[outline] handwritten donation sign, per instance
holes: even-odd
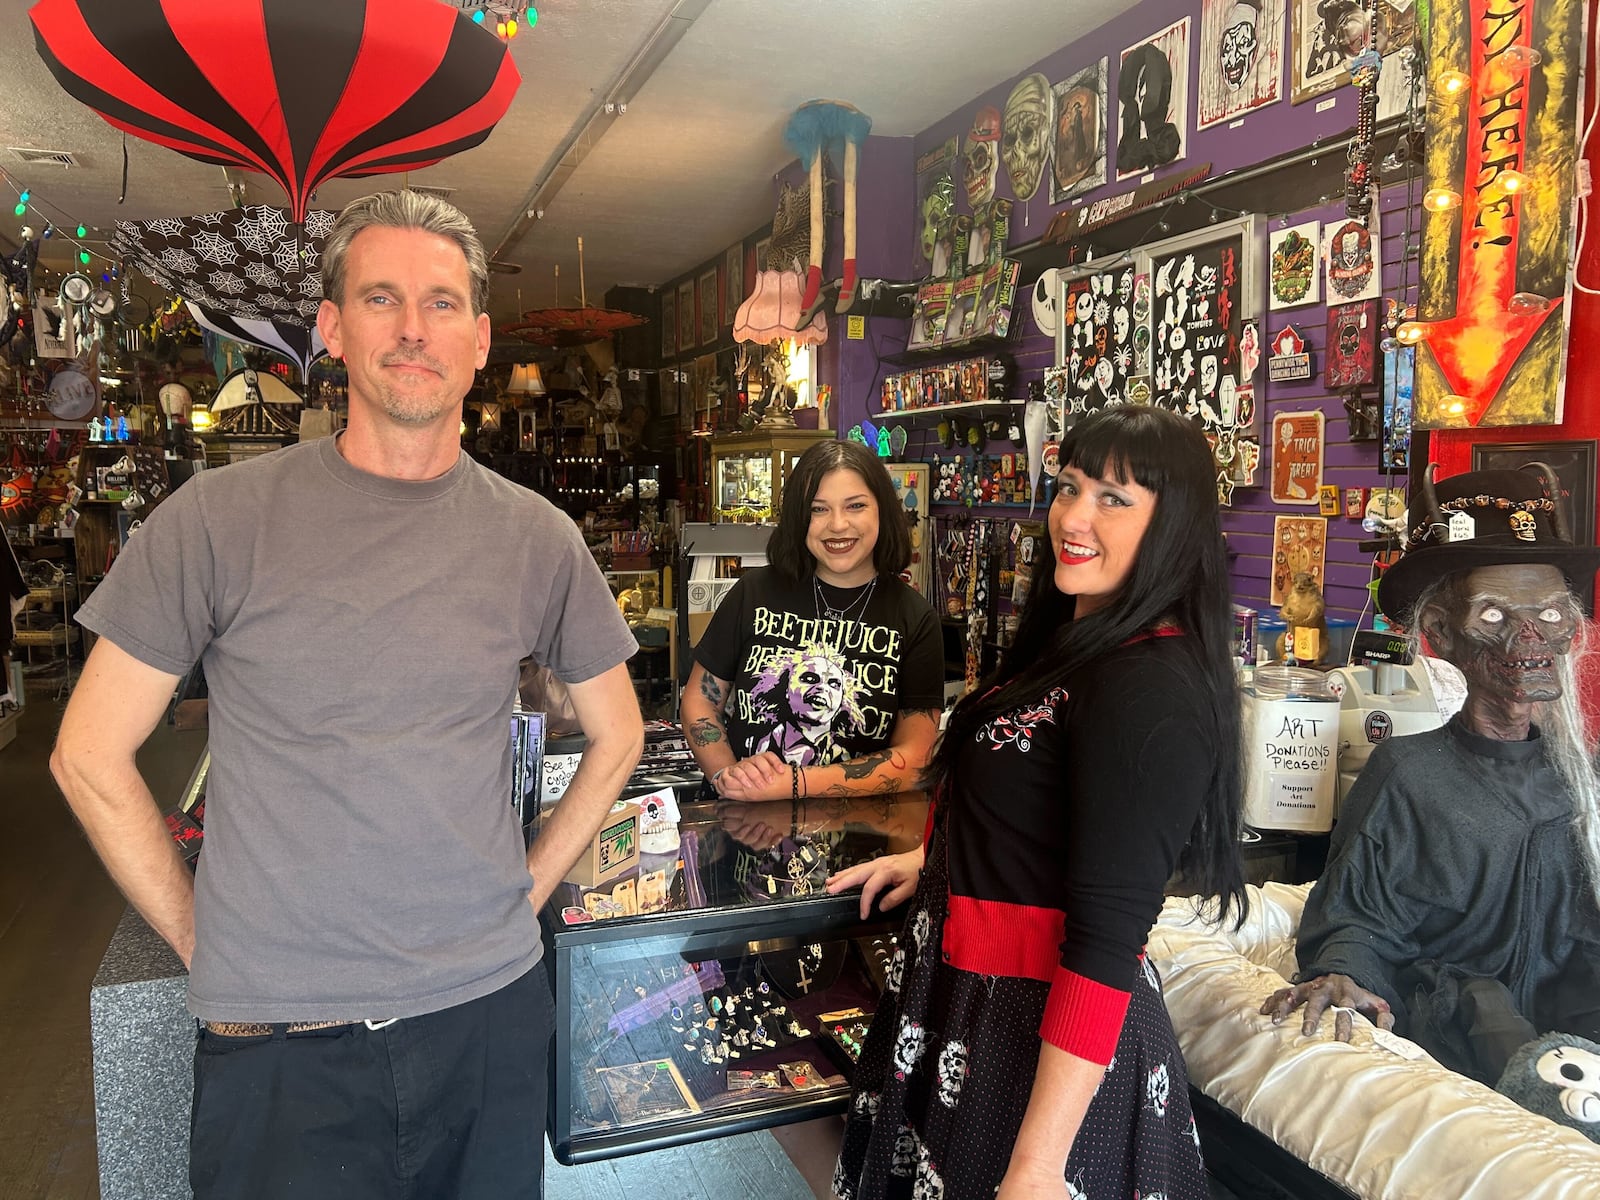
[[[1278,504],[1314,506],[1318,504],[1319,490],[1322,484],[1324,452],[1324,414],[1319,411],[1281,413],[1273,417],[1271,443],[1271,499]]]
[[[1252,826],[1266,829],[1323,832],[1333,827],[1340,701],[1333,699],[1258,699],[1253,700],[1247,743],[1249,782],[1246,803],[1246,822]]]

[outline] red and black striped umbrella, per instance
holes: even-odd
[[[199,160],[266,174],[283,186],[295,221],[303,220],[311,192],[328,179],[417,169],[481,143],[506,111],[521,79],[505,44],[459,9],[429,0],[42,0],[29,10],[39,53],[64,89],[116,127]]]

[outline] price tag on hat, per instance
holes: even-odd
[[[1451,516],[1448,523],[1449,537],[1449,542],[1468,541],[1475,538],[1475,519],[1466,512],[1457,512]]]

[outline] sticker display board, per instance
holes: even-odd
[[[1140,277],[1131,258],[1097,271],[1064,275],[1057,357],[1062,369],[1051,374],[1053,398],[1064,402],[1064,423],[1069,428],[1077,416],[1116,404],[1149,401],[1149,378],[1139,376],[1140,359],[1148,360],[1148,282],[1143,288],[1144,303],[1140,307]]]
[[[929,514],[930,494],[930,466],[925,463],[890,463],[885,464],[897,497],[905,508],[911,534],[912,558],[904,574],[908,583],[922,596],[931,600],[930,564],[933,556],[933,530]]]

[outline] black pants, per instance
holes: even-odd
[[[195,1051],[190,1180],[196,1200],[237,1200],[278,1197],[404,1200],[541,1198],[549,1046],[553,1027],[553,1004],[545,971],[537,966],[494,994],[436,1013],[402,1020],[373,1032],[363,1024],[300,1033],[231,1039],[200,1030]]]

